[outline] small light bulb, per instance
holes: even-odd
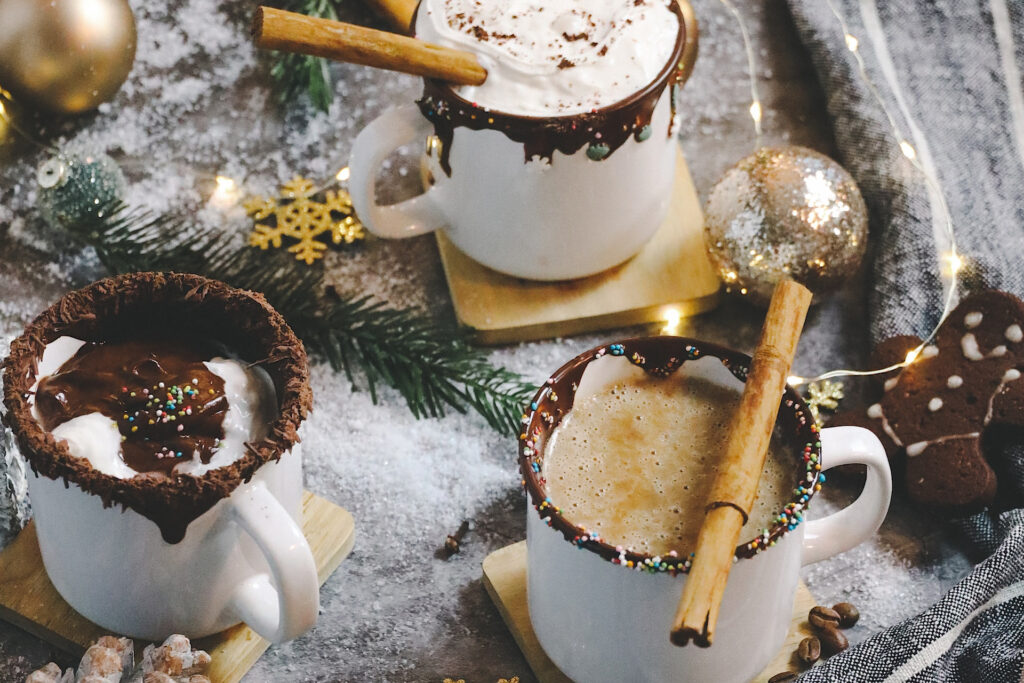
[[[954,275],[958,274],[964,266],[964,261],[957,252],[953,251],[946,255],[946,258],[949,264],[951,274]]]
[[[669,307],[664,314],[665,324],[662,330],[666,333],[671,334],[678,332],[682,317],[681,312],[676,308]]]
[[[347,182],[350,177],[350,168],[346,166],[340,169],[336,175],[337,180],[340,182]]]
[[[211,196],[210,201],[213,206],[224,209],[231,207],[237,202],[239,193],[236,182],[232,178],[221,175],[215,177],[216,187]]]
[[[919,355],[921,351],[921,346],[913,349],[908,352],[905,358],[905,364],[908,365],[913,363]]]
[[[762,110],[760,101],[754,100],[750,106],[749,111],[750,115],[754,122],[759,123],[762,119]]]
[[[847,33],[845,36],[845,42],[848,49],[852,52],[856,52],[859,46],[859,42],[857,38],[851,34]]]
[[[797,375],[790,375],[787,379],[787,384],[795,387],[803,384],[806,380],[802,377]]]
[[[916,157],[916,151],[912,145],[906,140],[902,140],[899,144],[902,152],[907,159],[914,160]]]

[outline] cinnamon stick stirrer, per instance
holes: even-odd
[[[708,647],[712,643],[722,598],[741,530],[757,494],[758,485],[795,350],[812,296],[806,288],[792,280],[782,280],[775,288],[759,342],[754,354],[738,411],[735,416],[720,470],[710,491],[705,517],[698,536],[693,562],[686,581],[671,633],[672,643],[681,646],[693,639],[699,647]]]
[[[368,0],[368,3],[377,14],[389,22],[394,29],[403,33],[410,33],[412,19],[420,0]]]
[[[262,48],[310,55],[448,81],[456,84],[479,85],[485,81],[487,73],[471,52],[456,50],[397,34],[271,8],[260,5],[254,17],[252,32],[255,44]]]

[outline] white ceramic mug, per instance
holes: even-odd
[[[400,147],[429,138],[437,130],[416,105],[409,104],[387,111],[358,134],[350,156],[350,190],[354,208],[367,229],[383,238],[407,238],[443,228],[450,241],[472,259],[502,273],[535,280],[557,280],[584,277],[616,266],[636,254],[656,232],[666,215],[674,180],[677,149],[672,102],[676,85],[665,86],[673,78],[680,86],[696,59],[697,29],[690,6],[683,0],[679,4],[682,17],[676,50],[656,80],[624,100],[586,115],[551,117],[516,116],[477,107],[437,82],[428,82],[421,105],[434,93],[451,108],[494,124],[477,129],[467,126],[455,126],[452,139],[438,150],[437,138],[431,138],[426,161],[432,183],[423,194],[395,205],[377,204],[375,179],[384,160]],[[587,143],[569,155],[555,149],[549,160],[524,158],[524,143],[510,138],[502,129],[514,128],[527,136],[558,136],[627,112],[640,101],[657,97],[646,137],[631,136],[604,158],[594,160]]]
[[[319,612],[319,581],[312,552],[300,528],[303,487],[298,431],[312,403],[305,350],[281,316],[257,293],[239,290],[197,275],[169,273],[133,273],[103,280],[67,295],[37,317],[12,344],[3,366],[4,421],[11,427],[21,453],[32,467],[29,489],[37,538],[48,577],[66,602],[86,618],[111,632],[158,642],[175,633],[200,638],[242,622],[275,644],[297,637],[314,626]],[[65,335],[87,340],[153,334],[165,328],[171,334],[186,328],[190,334],[219,341],[242,359],[260,363],[275,384],[278,412],[263,438],[249,442],[236,461],[198,476],[118,478],[95,470],[39,425],[32,411],[34,385],[47,344]]]
[[[663,367],[670,357],[685,361],[677,372],[693,373],[710,381],[739,386],[750,357],[705,343],[670,336],[626,341],[587,352],[560,369],[536,396],[524,432],[521,465],[534,507],[527,514],[528,570],[528,602],[533,628],[545,652],[564,673],[578,683],[691,681],[745,682],[764,669],[783,644],[790,625],[800,568],[854,547],[875,533],[887,514],[892,480],[884,449],[876,437],[865,429],[847,426],[820,431],[820,448],[805,406],[797,393],[789,388],[779,418],[811,448],[823,470],[847,464],[866,464],[867,478],[863,492],[850,506],[818,520],[801,523],[792,515],[755,546],[751,540],[739,547],[723,598],[714,643],[708,648],[674,646],[668,637],[684,583],[686,564],[677,572],[659,565],[664,561],[683,563],[683,558],[652,558],[642,555],[618,555],[614,548],[591,539],[553,508],[558,501],[546,501],[539,475],[546,436],[575,400],[641,371],[626,359],[638,352],[648,367]],[[810,489],[796,511],[803,516],[820,478],[812,458],[799,485]],[[795,446],[794,458],[802,458],[803,448]]]
[[[156,524],[132,510],[104,506],[100,498],[83,491],[76,485],[38,475],[29,476],[29,491],[42,558],[52,583],[69,605],[92,622],[116,633],[160,642],[172,632],[200,638],[243,622],[269,641],[280,644],[313,628],[319,611],[319,582],[311,551],[301,530],[302,460],[298,445],[276,462],[265,463],[252,478],[190,524],[181,543],[165,543]]]

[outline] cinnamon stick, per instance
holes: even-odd
[[[420,0],[367,0],[367,4],[381,17],[387,21],[396,31],[408,34],[412,33],[411,25],[413,16]]]
[[[812,295],[805,287],[790,280],[783,280],[776,285],[758,345],[753,356],[739,408],[734,418],[722,465],[709,493],[705,517],[698,536],[693,562],[687,578],[671,632],[671,642],[681,646],[692,640],[699,646],[708,647],[712,643],[722,598],[741,530],[757,494],[758,485],[792,361]]]
[[[262,48],[310,55],[449,81],[456,84],[479,85],[486,79],[487,73],[472,53],[432,44],[402,35],[261,6],[257,9],[252,28],[255,44]]]

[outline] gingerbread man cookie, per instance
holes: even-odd
[[[966,297],[941,326],[932,344],[925,347],[916,361],[885,382],[883,396],[867,410],[876,432],[888,437],[892,446],[905,453],[905,478],[908,495],[917,502],[963,511],[977,509],[991,502],[996,492],[996,478],[984,455],[984,432],[994,426],[1024,427],[1024,382],[1020,381],[1024,364],[1024,302],[1004,292],[988,291]],[[906,346],[906,338],[900,338],[901,346]]]

